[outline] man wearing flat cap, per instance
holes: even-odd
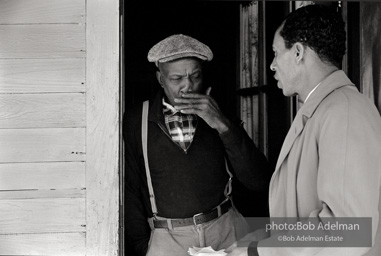
[[[266,189],[269,176],[266,159],[257,149],[242,127],[229,120],[220,110],[216,102],[210,95],[210,86],[203,87],[203,62],[212,60],[213,54],[209,47],[193,38],[180,34],[168,37],[152,47],[148,54],[148,60],[155,63],[158,68],[156,75],[162,90],[152,99],[127,112],[125,118],[124,136],[126,151],[126,195],[125,204],[126,242],[129,255],[186,256],[189,248],[210,246],[215,250],[225,249],[248,231],[245,221],[240,213],[234,207],[231,196],[232,188],[232,179],[237,179],[248,188],[255,191]]]

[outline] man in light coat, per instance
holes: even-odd
[[[344,22],[337,11],[318,5],[310,5],[299,9],[289,15],[276,31],[273,42],[274,58],[270,67],[275,73],[275,77],[285,96],[297,95],[303,104],[296,116],[284,141],[270,185],[269,196],[270,217],[303,217],[307,218],[340,217],[372,217],[372,229],[371,233],[372,247],[271,247],[271,242],[278,240],[279,236],[273,234],[269,237],[258,242],[252,242],[249,247],[240,247],[235,244],[229,248],[229,256],[258,255],[262,256],[275,255],[328,255],[344,255],[381,255],[380,244],[381,237],[379,216],[380,211],[381,155],[381,118],[375,106],[368,98],[361,94],[340,68],[345,49],[345,37]],[[246,239],[258,240],[255,232]]]

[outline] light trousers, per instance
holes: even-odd
[[[214,220],[201,224],[181,227],[167,228],[156,228],[151,231],[151,236],[148,248],[147,256],[188,256],[187,250],[193,246],[200,247],[205,247],[210,246],[215,250],[220,250],[226,248],[249,232],[248,224],[241,214],[233,207],[226,213]]]

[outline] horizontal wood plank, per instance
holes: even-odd
[[[28,234],[6,235],[0,235],[0,255],[45,255],[80,256],[85,255],[85,233],[60,233],[38,234]]]
[[[41,162],[84,161],[85,159],[85,128],[46,128],[44,129],[0,129],[0,163]]]
[[[4,59],[11,58],[68,58],[85,57],[85,26],[82,24],[39,24],[37,25],[0,25],[0,58]]]
[[[85,23],[85,0],[48,0],[50,1],[42,0],[2,0],[0,3],[0,24],[14,24],[37,23]]]
[[[55,162],[53,163],[22,163],[0,164],[0,191],[9,190],[9,191],[20,190],[30,190],[34,189],[41,190],[77,188],[81,189],[85,187],[85,162]]]
[[[84,189],[57,189],[59,190],[54,189],[48,190],[35,189],[33,190],[28,190],[6,191],[0,191],[0,200],[23,199],[31,199],[52,198],[85,198],[86,194],[86,190]]]
[[[75,58],[73,59],[0,59],[0,93],[28,93],[51,92],[85,92],[85,58]]]
[[[0,200],[0,234],[35,233],[66,232],[84,232],[86,224],[85,213],[85,198],[59,198],[51,199],[28,199],[6,200]]]
[[[85,111],[86,107],[85,99],[85,94],[81,93],[51,93],[47,94],[0,94],[0,128],[46,128],[85,127],[85,119],[86,115]]]

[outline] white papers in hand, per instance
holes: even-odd
[[[227,254],[224,249],[217,251],[215,251],[211,246],[200,248],[192,246],[194,247],[190,248],[189,247],[188,253],[189,255],[194,256],[226,256]]]

